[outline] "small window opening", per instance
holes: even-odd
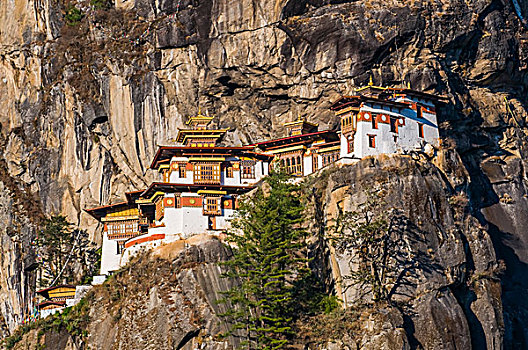
[[[368,139],[369,145],[370,148],[374,148],[376,147],[375,140],[375,135],[368,135]]]
[[[421,123],[418,123],[418,135],[420,138],[424,138],[424,131],[423,126],[425,126]]]

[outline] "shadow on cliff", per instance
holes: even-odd
[[[522,250],[515,233],[503,231],[495,224],[486,218],[483,210],[500,204],[500,197],[496,192],[490,180],[482,170],[481,165],[484,154],[492,155],[496,154],[507,155],[512,155],[509,151],[499,146],[493,139],[492,131],[483,127],[484,121],[477,109],[467,118],[460,118],[455,111],[461,104],[443,114],[444,121],[454,122],[463,131],[449,130],[453,133],[444,130],[442,137],[453,137],[456,141],[455,149],[459,154],[463,164],[469,175],[469,181],[465,186],[471,204],[470,213],[489,233],[497,259],[505,261],[505,270],[500,277],[502,290],[502,314],[504,321],[504,338],[503,343],[504,349],[528,349],[528,332],[525,326],[528,321],[528,281],[526,277],[528,273],[528,264],[522,261],[515,248]],[[472,288],[462,285],[452,287],[452,291],[465,312],[471,332],[473,349],[485,349],[493,344],[486,344],[485,334],[482,323],[471,310],[471,304],[478,299]],[[466,254],[469,271],[474,269],[472,252],[467,247]],[[468,247],[466,237],[463,237],[465,246]],[[456,82],[461,79],[452,79]]]

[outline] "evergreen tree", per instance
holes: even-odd
[[[88,240],[88,236],[85,231],[74,229],[72,224],[62,215],[58,215],[44,219],[40,233],[36,242],[40,263],[40,274],[39,283],[40,287],[49,286],[52,282],[59,283],[67,281],[71,282],[82,281],[82,275],[92,275],[97,267],[97,255],[95,245]]]
[[[308,260],[301,253],[305,245],[306,232],[302,227],[304,209],[300,186],[291,182],[289,176],[283,173],[273,173],[266,180],[263,186],[250,198],[241,204],[237,217],[233,222],[233,230],[228,233],[228,240],[233,246],[233,258],[226,263],[229,271],[224,276],[236,278],[240,283],[225,294],[224,302],[233,306],[225,315],[234,324],[229,334],[241,336],[245,340],[241,343],[249,349],[279,349],[285,345],[292,334],[292,328],[295,311],[299,309],[295,296],[299,294],[296,288],[300,281],[309,278]]]

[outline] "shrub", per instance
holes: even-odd
[[[91,0],[90,3],[90,5],[94,7],[96,9],[107,9],[111,7],[111,2],[108,0]]]
[[[81,20],[83,19],[84,15],[81,10],[75,7],[70,7],[67,11],[65,16],[66,22],[69,26],[75,26],[80,23]]]

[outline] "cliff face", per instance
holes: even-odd
[[[403,225],[394,234],[394,240],[401,243],[399,249],[390,253],[408,260],[397,266],[400,277],[394,285],[392,304],[378,304],[347,315],[335,324],[325,324],[324,315],[319,315],[311,322],[302,322],[292,343],[296,348],[315,349],[499,349],[506,346],[504,316],[500,278],[503,270],[496,258],[489,228],[479,224],[469,212],[463,197],[454,190],[439,168],[427,161],[414,160],[409,156],[383,156],[366,159],[355,165],[325,170],[313,179],[315,187],[307,218],[313,215],[313,238],[324,232],[328,238],[332,231],[327,225],[340,209],[351,210],[364,200],[368,189],[384,190],[385,210],[398,207]],[[196,349],[236,349],[236,338],[221,339],[220,335],[228,328],[220,314],[226,311],[224,306],[216,302],[234,282],[221,277],[222,267],[218,264],[229,258],[229,251],[216,239],[199,235],[185,242],[177,242],[158,248],[150,255],[143,255],[104,284],[96,287],[90,301],[88,335],[83,342],[69,336],[67,332],[44,332],[44,337],[37,337],[38,330],[29,333],[14,349],[36,348],[38,343],[57,350],[98,349]],[[332,239],[312,240],[312,262],[329,288],[348,305],[355,305],[357,287],[351,286],[346,278],[354,261],[350,251],[336,251]]]
[[[371,73],[376,83],[386,85],[405,79],[414,88],[448,95],[451,104],[439,111],[445,147],[453,149],[442,159],[446,176],[454,190],[468,192],[473,216],[489,231],[497,258],[506,262],[506,272],[502,279],[506,344],[522,346],[528,338],[522,325],[528,317],[525,278],[528,243],[526,183],[526,69],[528,65],[528,38],[524,23],[528,15],[525,3],[504,0],[380,1],[313,0],[215,1],[183,0],[174,1],[116,0],[111,8],[89,9],[89,1],[37,0],[15,0],[0,3],[0,142],[1,178],[13,188],[3,193],[6,215],[18,224],[33,216],[11,210],[19,205],[42,208],[43,213],[62,212],[74,223],[91,230],[94,240],[99,241],[95,222],[81,209],[115,200],[126,190],[143,188],[154,176],[146,170],[158,144],[169,144],[186,117],[199,109],[216,116],[217,125],[235,130],[225,142],[237,144],[261,140],[281,133],[280,124],[303,114],[320,123],[321,130],[337,123],[327,106],[342,93],[350,92],[355,84],[365,83]],[[14,315],[20,316],[24,290],[24,270],[32,265],[29,246],[35,225],[28,221],[19,237],[8,234],[15,224],[5,219],[0,230],[3,271],[10,282],[0,289],[1,311],[8,329],[14,329]],[[66,15],[73,4],[85,15],[81,20]]]
[[[317,189],[315,199],[319,214],[318,222],[331,223],[340,210],[348,211],[356,209],[358,203],[364,202],[369,191],[382,191],[384,205],[379,209],[390,214],[388,218],[396,228],[392,240],[398,248],[390,253],[397,263],[394,272],[398,277],[391,287],[392,300],[398,307],[388,307],[377,312],[385,315],[386,321],[374,321],[379,324],[357,341],[361,348],[406,348],[393,345],[394,339],[398,339],[397,344],[406,344],[412,348],[437,349],[498,349],[505,345],[504,307],[502,301],[500,277],[503,268],[497,260],[489,228],[482,225],[468,212],[467,200],[451,186],[442,171],[431,163],[421,160],[414,160],[409,156],[382,156],[375,158],[368,158],[355,165],[332,170],[326,176],[313,180]],[[351,252],[333,249],[327,259],[336,292],[346,303],[354,304],[358,299],[358,289],[346,277],[357,262]],[[443,159],[446,154],[440,154],[437,160]],[[317,266],[326,266],[321,259]]]

